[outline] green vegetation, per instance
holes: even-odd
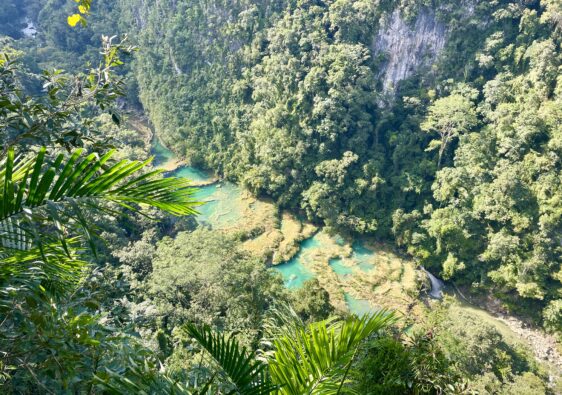
[[[174,327],[190,322],[201,322],[223,330],[240,332],[253,339],[262,323],[264,313],[276,302],[280,302],[286,299],[284,286],[260,261],[238,250],[236,241],[219,233],[203,229],[198,229],[192,232],[178,233],[174,239],[163,239],[158,245],[152,260],[152,269],[147,284],[147,295],[157,308],[158,314],[162,316],[168,330],[172,331]]]
[[[194,214],[193,190],[187,180],[159,177],[159,170],[145,171],[148,163],[128,160],[112,161],[113,149],[101,150],[92,137],[91,123],[77,109],[88,103],[92,112],[101,111],[118,94],[119,80],[114,85],[110,79],[111,68],[119,65],[119,55],[124,48],[121,43],[113,47],[109,42],[103,51],[103,61],[100,67],[92,70],[82,81],[78,76],[75,83],[84,82],[78,88],[55,74],[45,76],[46,96],[42,98],[29,97],[21,90],[13,63],[6,57],[0,62],[1,90],[2,160],[0,167],[0,310],[2,317],[0,340],[2,352],[0,376],[7,392],[26,393],[35,388],[51,392],[64,392],[92,387],[94,377],[98,370],[121,362],[125,356],[124,350],[135,354],[142,347],[118,329],[114,334],[109,322],[103,322],[98,288],[103,285],[102,274],[90,267],[96,256],[96,216],[117,216],[123,208],[132,213],[141,213],[141,206],[152,206],[174,215]],[[85,146],[91,153],[85,156],[78,146]]]
[[[423,264],[440,271],[445,278],[503,295],[509,304],[522,299],[526,311],[544,310],[543,317],[534,317],[548,328],[560,330],[559,294],[560,290],[560,143],[560,9],[553,1],[525,6],[508,1],[475,2],[474,10],[465,14],[452,12],[450,1],[433,4],[437,20],[449,27],[446,45],[432,72],[399,83],[396,97],[383,106],[377,73],[386,63],[373,55],[371,46],[379,25],[396,5],[357,1],[299,2],[239,2],[232,8],[220,2],[171,3],[157,9],[138,5],[137,12],[145,17],[138,39],[143,50],[134,66],[142,102],[163,141],[194,164],[210,168],[241,183],[256,194],[272,196],[281,206],[303,211],[310,218],[340,232],[363,233],[398,242]],[[413,21],[426,4],[398,2],[407,20]]]
[[[19,2],[6,0],[0,11],[0,393],[358,394],[559,394],[556,341],[562,335],[562,177],[562,7],[557,0],[518,1],[388,0],[160,0],[59,0]],[[445,279],[453,290],[525,319],[549,332],[548,363],[506,324],[449,296],[438,302],[422,297],[427,284],[418,264]],[[305,274],[288,289],[272,266],[288,261]],[[162,171],[151,164],[154,141],[162,152],[167,146],[176,154]],[[360,317],[347,312],[352,301],[370,313]],[[181,175],[200,177],[199,191]],[[22,31],[28,22],[38,28],[35,36]]]

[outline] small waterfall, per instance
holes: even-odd
[[[431,290],[429,294],[432,298],[439,299],[443,298],[442,297],[442,289],[444,285],[443,281],[439,279],[431,273],[428,271],[422,266],[420,266],[421,270],[425,272],[429,279],[431,283]]]
[[[26,17],[25,20],[26,27],[22,29],[22,33],[27,37],[29,37],[33,38],[37,35],[37,30],[33,22],[30,18]]]

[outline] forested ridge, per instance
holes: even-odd
[[[156,2],[132,0],[29,1],[4,0],[0,13],[0,387],[5,393],[366,394],[393,393],[558,394],[561,390],[555,349],[544,360],[505,327],[459,301],[463,298],[497,304],[559,340],[562,332],[562,3],[557,0],[285,0],[281,1],[163,0]],[[357,237],[372,241],[446,280],[451,295],[438,302],[424,297],[428,282],[415,273],[402,304],[358,317],[340,308],[322,278],[309,280],[299,289],[288,289],[271,268],[273,251],[257,254],[247,247],[249,242],[283,230],[285,213],[292,213],[302,228],[280,256],[295,256],[307,232],[302,224],[339,237],[350,246]],[[187,179],[172,177],[150,161],[153,132],[140,126],[146,118],[158,139],[188,164],[234,182],[275,208],[271,222],[225,231],[197,221],[197,191]],[[380,275],[399,288],[407,268],[382,269]],[[387,307],[384,292],[372,285],[371,292],[379,307]]]
[[[125,7],[135,15],[142,50],[135,65],[141,101],[164,142],[195,164],[205,166],[237,181],[260,196],[272,196],[280,205],[304,212],[312,220],[321,222],[337,231],[371,234],[386,240],[395,240],[422,264],[439,271],[444,278],[512,295],[530,305],[544,306],[544,319],[558,329],[560,324],[560,112],[560,5],[556,2],[470,1],[458,8],[451,2],[434,2],[312,1],[308,2],[241,2],[161,3],[159,7]],[[444,49],[431,65],[419,68],[410,78],[396,83],[395,91],[385,92],[380,78],[388,53],[374,52],[378,31],[396,8],[410,25],[424,12],[444,26]]]

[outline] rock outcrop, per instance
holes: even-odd
[[[433,10],[424,8],[419,11],[417,18],[411,23],[407,23],[397,8],[387,19],[382,21],[378,32],[373,41],[372,48],[373,56],[376,57],[382,54],[386,57],[379,72],[383,87],[383,91],[387,93],[394,90],[398,82],[412,76],[421,68],[431,66],[436,60],[445,45],[447,32],[445,26],[437,21]]]

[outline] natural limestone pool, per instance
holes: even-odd
[[[296,257],[285,263],[278,265],[274,266],[274,269],[278,271],[283,276],[285,284],[288,288],[298,288],[302,286],[305,281],[314,278],[314,274],[310,271],[299,261],[298,254]]]
[[[340,258],[333,258],[329,260],[329,264],[332,269],[339,277],[344,278],[345,278],[353,273],[353,268],[349,266],[345,265],[344,261]]]
[[[343,299],[351,312],[358,314],[363,314],[372,311],[373,307],[369,301],[355,298],[343,290],[345,286],[355,281],[355,277],[371,272],[375,267],[375,253],[361,241],[356,241],[350,245],[340,236],[330,236],[321,231],[301,241],[298,246],[298,252],[290,259],[278,265],[273,266],[283,277],[285,284],[288,288],[301,288],[305,281],[323,275],[322,271],[332,272],[335,279],[334,287],[338,287],[343,294]],[[181,165],[174,170],[167,173],[175,176],[188,178],[196,185],[200,185],[194,198],[205,203],[198,208],[199,213],[197,220],[201,225],[209,226],[215,229],[230,229],[235,228],[239,222],[248,220],[248,204],[244,205],[244,191],[238,186],[228,181],[215,181],[211,174],[190,166]],[[152,152],[155,157],[154,161],[155,165],[164,167],[172,161],[176,161],[174,154],[160,143],[155,141]],[[318,262],[324,262],[328,263],[323,266]]]
[[[240,197],[241,191],[239,187],[232,183],[228,182],[220,182],[200,187],[198,191],[193,198],[206,203],[196,209],[200,213],[197,217],[198,222],[216,229],[225,229],[234,226],[242,217],[242,211],[240,205]],[[180,174],[184,168],[176,172],[176,176],[188,177]]]
[[[236,185],[232,183],[224,181],[213,182],[213,176],[209,172],[189,166],[182,165],[176,169],[167,173],[174,176],[186,178],[192,181],[196,185],[200,185],[194,196],[196,200],[206,203],[197,208],[198,213],[197,221],[201,224],[210,226],[214,228],[220,229],[235,225],[237,221],[241,219],[242,215],[239,204],[236,203],[240,200],[241,189]],[[161,166],[175,159],[173,152],[163,146],[157,139],[153,144],[152,153],[154,156],[154,165]]]
[[[279,265],[274,266],[274,269],[281,273],[288,288],[297,288],[302,286],[305,281],[315,277],[314,273],[307,268],[307,262],[310,258],[311,253],[320,248],[322,248],[322,244],[316,235],[305,240],[300,243],[300,250],[293,258],[286,262]]]
[[[357,262],[358,267],[364,272],[368,272],[374,269],[375,265],[374,264],[374,251],[366,247],[362,241],[355,241],[352,246],[353,250],[353,256],[352,254],[353,259]]]

